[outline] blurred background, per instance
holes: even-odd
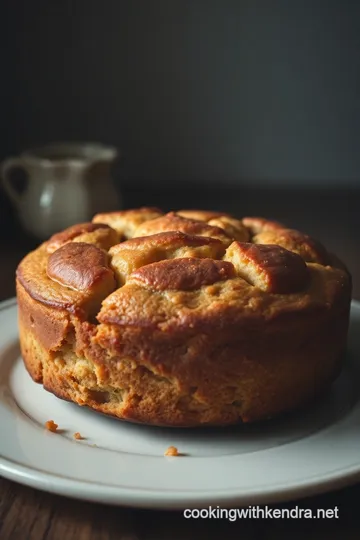
[[[318,238],[345,260],[354,276],[354,296],[360,299],[360,244],[357,231],[360,227],[360,32],[360,2],[347,1],[227,0],[102,0],[48,2],[44,0],[8,0],[2,4],[2,48],[0,160],[35,146],[55,141],[94,141],[115,146],[121,153],[113,174],[115,188],[122,198],[122,207],[156,205],[168,210],[183,207],[199,207],[223,210],[240,215],[256,214],[281,220]],[[18,261],[37,241],[26,234],[19,224],[14,208],[4,191],[0,189],[0,263],[9,280],[2,297],[13,295],[13,272]]]

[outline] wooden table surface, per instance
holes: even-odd
[[[360,514],[358,509],[360,498],[360,484],[330,493],[279,505],[275,508],[285,508],[338,509],[338,519],[306,520],[251,519],[233,522],[222,520],[189,520],[184,518],[181,512],[173,512],[142,510],[113,507],[74,500],[38,491],[0,478],[0,540],[168,540],[217,539],[221,538],[242,540],[259,539],[337,539],[358,540],[360,536]],[[256,199],[243,193],[240,199],[231,194],[214,204],[215,198],[204,198],[202,192],[197,198],[193,196],[193,206],[213,207],[248,215],[260,214],[281,219],[318,237],[345,261],[353,274],[354,282],[354,298],[360,300],[360,193],[339,192],[305,193],[293,193],[283,194],[269,193]],[[35,243],[20,233],[14,236],[3,235],[0,239],[0,301],[14,296],[14,272],[17,264],[22,257]],[[143,193],[144,201],[138,193],[129,194],[127,207],[156,203],[154,199],[162,199],[164,208],[185,206],[180,194],[164,194],[163,190],[158,193]],[[0,437],[6,437],[6,433],[0,433]]]

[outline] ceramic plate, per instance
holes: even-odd
[[[172,509],[219,505],[226,507],[277,502],[322,492],[360,480],[360,303],[353,302],[347,361],[342,374],[333,387],[316,405],[283,419],[255,426],[201,430],[153,428],[120,422],[56,398],[30,379],[22,363],[17,336],[17,309],[15,299],[0,304],[0,473],[5,477],[39,489],[72,497],[107,503],[140,507]],[[52,433],[43,428],[48,419],[54,420],[61,429],[61,433]],[[179,457],[164,457],[164,452],[171,445],[176,446],[183,455]],[[80,432],[84,440],[74,440],[74,432]]]

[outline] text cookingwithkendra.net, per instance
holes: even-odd
[[[209,506],[208,508],[196,509],[185,509],[183,513],[185,519],[226,519],[230,521],[234,521],[242,519],[336,519],[340,516],[338,507],[323,509],[317,509],[301,508],[297,506],[290,508],[278,508],[255,506],[250,506],[243,508],[235,508],[229,509]]]

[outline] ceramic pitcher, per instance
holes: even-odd
[[[20,220],[26,231],[42,240],[72,224],[89,221],[95,213],[120,209],[121,203],[119,192],[114,188],[111,172],[111,167],[118,156],[118,152],[115,148],[96,143],[57,143],[24,152],[18,157],[11,157],[2,164],[2,180],[4,189],[15,206]],[[26,184],[24,189],[20,191],[14,182],[14,169],[22,169],[26,176]]]

